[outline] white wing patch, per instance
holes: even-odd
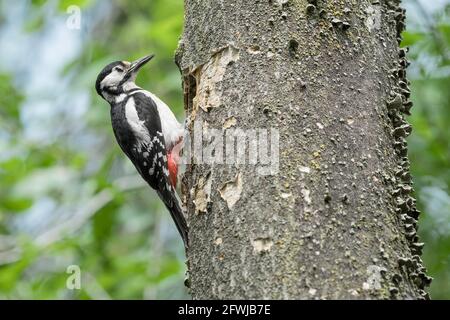
[[[125,115],[126,119],[134,134],[137,140],[137,144],[136,146],[139,152],[141,152],[143,146],[151,141],[149,133],[145,125],[145,121],[139,119],[137,111],[135,107],[135,103],[134,98],[130,97],[127,102],[125,106]]]
[[[180,124],[171,110],[165,103],[156,96],[150,92],[142,89],[137,91],[133,92],[133,94],[138,93],[142,93],[153,100],[157,104],[158,113],[160,117],[162,131],[165,141],[165,146],[168,151],[178,142],[180,138],[184,136],[184,127]]]

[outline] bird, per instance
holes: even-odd
[[[183,125],[179,123],[172,111],[162,100],[152,93],[136,85],[135,81],[138,73],[144,65],[154,58],[153,53],[131,62],[125,61],[115,61],[103,67],[96,80],[95,87],[98,94],[109,103],[112,128],[117,142],[124,153],[131,161],[140,175],[156,192],[170,213],[183,240],[186,249],[188,246],[188,228],[183,207],[176,191],[179,156],[179,152],[182,145],[185,130]]]

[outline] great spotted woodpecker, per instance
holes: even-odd
[[[117,141],[123,151],[131,161],[145,181],[155,190],[169,211],[186,246],[188,246],[188,229],[181,203],[176,192],[176,186],[178,163],[178,154],[184,134],[184,128],[178,121],[168,106],[157,97],[148,91],[142,89],[134,83],[139,69],[155,56],[149,55],[130,63],[126,61],[118,61],[108,64],[99,74],[96,81],[96,92],[109,103],[111,107],[110,111],[113,130]]]

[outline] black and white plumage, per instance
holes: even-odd
[[[134,83],[137,73],[142,66],[154,56],[147,56],[132,63],[124,61],[116,61],[106,66],[99,75],[96,82],[96,91],[111,105],[111,118],[113,130],[117,141],[123,151],[132,162],[142,177],[157,193],[169,211],[186,246],[188,245],[188,229],[183,210],[175,189],[177,168],[177,164],[174,160],[175,155],[174,148],[182,139],[184,135],[184,128],[177,120],[168,106],[153,94],[139,87]]]

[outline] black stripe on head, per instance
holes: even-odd
[[[105,67],[103,69],[99,74],[97,78],[95,86],[97,92],[101,97],[102,95],[100,85],[101,83],[107,75],[109,75],[114,67],[119,65],[125,67],[125,64],[121,61],[116,61],[109,64]]]

